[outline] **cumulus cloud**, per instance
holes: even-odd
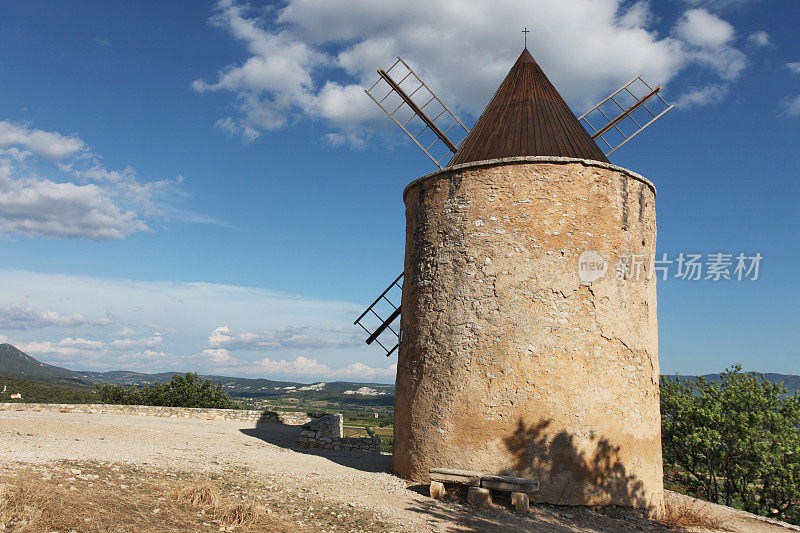
[[[764,31],[758,31],[753,33],[748,36],[748,42],[752,45],[758,47],[768,47],[773,46],[768,33]]]
[[[674,105],[680,109],[689,109],[696,106],[700,106],[712,104],[722,101],[729,89],[728,85],[724,84],[716,84],[698,88],[694,88],[681,95],[674,101]]]
[[[338,378],[361,379],[377,379],[384,380],[396,377],[397,365],[393,364],[385,368],[376,367],[370,367],[361,363],[354,363],[333,372]]]
[[[276,361],[269,358],[265,358],[257,365],[262,369],[269,374],[274,374],[300,376],[316,376],[330,374],[330,369],[327,365],[321,364],[316,360],[300,356],[292,361],[283,360]]]
[[[517,2],[510,0],[436,0],[403,4],[355,0],[334,3],[323,0],[290,0],[282,7],[259,11],[231,0],[220,0],[211,21],[243,45],[247,55],[239,62],[222,67],[214,80],[197,79],[192,83],[196,92],[223,91],[236,95],[235,111],[217,120],[217,127],[251,141],[264,131],[280,129],[303,119],[321,120],[333,130],[324,138],[332,144],[363,143],[363,132],[390,125],[377,106],[363,94],[363,85],[371,85],[376,67],[388,65],[398,53],[408,60],[456,111],[474,116],[482,109],[520,51],[509,40],[508,28],[518,27],[523,20],[538,22],[528,41],[532,52],[565,97],[577,107],[583,109],[640,71],[656,83],[666,83],[691,64],[726,79],[734,79],[746,64],[745,56],[733,46],[735,34],[732,25],[703,9],[689,9],[669,36],[660,36],[653,27],[655,19],[647,2],[626,3],[620,0],[578,0]]]
[[[225,325],[214,329],[208,339],[213,348],[203,349],[203,354],[209,358],[219,371],[257,373],[269,376],[279,376],[287,378],[307,378],[372,379],[389,380],[396,375],[396,365],[382,368],[371,367],[360,362],[354,362],[340,368],[333,368],[315,358],[300,356],[293,359],[267,357],[255,362],[240,359],[231,355],[231,350],[251,351],[257,350],[351,348],[364,345],[362,335],[338,328],[324,328],[320,330],[309,328],[288,327],[261,333],[235,332]]]
[[[796,74],[800,74],[800,62],[791,62],[786,64],[786,67],[792,72]]]
[[[735,31],[732,25],[704,9],[690,9],[680,18],[673,29],[673,33],[682,39],[682,48],[684,60],[688,63],[697,65],[713,70],[722,78],[729,81],[737,79],[747,65],[746,56],[739,50],[733,46]]]
[[[107,189],[93,184],[80,185],[69,182],[60,183],[36,177],[13,177],[11,166],[0,166],[0,232],[31,237],[65,238],[84,238],[98,241],[123,238],[135,232],[149,230],[148,226],[140,220],[135,212],[122,208],[115,203]]]
[[[178,187],[183,177],[142,182],[132,167],[116,170],[106,168],[101,162],[101,158],[80,138],[32,128],[28,125],[0,120],[0,233],[33,237],[89,239],[99,241],[124,238],[136,232],[151,231],[144,219],[152,217],[172,218],[198,222],[214,222],[206,218],[174,207],[173,200],[183,197]]]
[[[791,117],[796,117],[800,116],[800,95],[792,97],[788,97],[781,102],[781,106],[786,114]]]
[[[316,359],[300,356],[293,359],[272,359],[268,357],[256,362],[249,362],[232,357],[226,349],[206,349],[203,353],[210,358],[212,362],[219,365],[215,370],[220,372],[253,373],[274,377],[301,379],[320,378],[329,379],[372,380],[389,381],[396,376],[396,364],[392,364],[387,367],[371,367],[360,362],[356,362],[340,368],[332,368]]]
[[[116,327],[86,325],[86,330],[64,332],[57,329],[12,329],[0,327],[0,332],[13,336],[11,343],[43,361],[75,369],[125,369],[148,372],[196,370],[203,373],[273,377],[280,371],[293,372],[295,377],[309,376],[312,368],[324,373],[314,377],[327,378],[327,371],[368,375],[371,371],[358,367],[342,370],[358,362],[366,363],[382,354],[381,350],[365,345],[363,334],[357,333],[352,323],[363,304],[308,298],[259,288],[196,282],[157,282],[0,270],[0,308],[11,307],[10,302],[24,302],[34,310],[24,309],[26,315],[41,319],[42,310],[56,310],[58,316],[49,316],[50,322],[79,321],[75,314],[89,321],[98,321],[97,308],[100,302]],[[374,371],[375,379],[388,374]]]
[[[275,349],[304,349],[343,348],[359,346],[364,342],[360,334],[354,330],[344,330],[328,328],[318,330],[310,327],[299,327],[295,326],[279,328],[269,331],[259,333],[245,332],[235,332],[225,325],[213,330],[208,339],[210,344],[215,347],[230,349],[246,350]]]
[[[733,40],[735,33],[733,26],[725,21],[703,9],[689,9],[677,23],[675,27],[675,33],[688,43],[706,48],[720,48]]]
[[[228,350],[220,348],[216,349],[207,349],[203,350],[203,353],[211,358],[214,363],[219,364],[226,363],[232,361]]]
[[[79,138],[64,135],[54,132],[50,132],[38,129],[32,129],[25,125],[13,123],[3,119],[0,123],[0,148],[13,147],[23,147],[40,156],[51,161],[60,160],[66,157],[74,155],[86,149],[85,143]]]
[[[167,357],[163,352],[157,352],[153,350],[162,344],[163,338],[159,333],[150,337],[137,339],[125,338],[108,342],[95,339],[88,339],[80,337],[65,337],[57,341],[44,341],[14,342],[15,347],[32,356],[54,362],[84,365],[91,365],[97,368],[106,368],[128,361],[142,358],[149,359]]]
[[[18,303],[12,303],[4,308],[0,308],[0,328],[22,330],[55,327],[105,326],[112,323],[110,318],[88,319],[80,314],[64,315],[54,311],[42,311],[31,305]]]

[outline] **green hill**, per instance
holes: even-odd
[[[82,389],[94,389],[93,384],[79,373],[63,368],[39,362],[10,344],[0,344],[0,375],[33,382],[47,383]]]
[[[92,390],[74,388],[26,380],[0,375],[0,398],[0,402],[53,403],[93,403],[97,401],[96,393]],[[22,394],[22,399],[11,399],[10,396],[17,393]],[[5,387],[6,393],[1,392]]]

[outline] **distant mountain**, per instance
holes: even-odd
[[[36,382],[55,384],[84,389],[93,387],[92,383],[84,378],[80,373],[63,368],[39,362],[10,344],[0,344],[0,375]]]
[[[394,397],[394,386],[385,384],[344,382],[319,382],[312,384],[306,384],[297,382],[277,381],[264,378],[248,378],[214,375],[201,375],[200,377],[222,385],[226,392],[234,396],[253,398],[291,395],[296,397],[311,398],[320,398],[325,395],[348,395],[373,397],[384,396]],[[106,383],[141,386],[170,381],[177,372],[169,372],[150,374],[127,371],[89,372],[78,372],[83,379],[98,383]]]
[[[9,344],[1,344],[0,349],[0,375],[34,382],[54,384],[83,389],[92,389],[95,385],[104,383],[141,386],[169,382],[177,372],[167,372],[150,374],[123,370],[102,372],[82,371],[74,371],[40,362]],[[394,394],[394,386],[384,384],[345,382],[319,382],[315,384],[306,384],[297,382],[277,381],[261,378],[248,378],[213,375],[200,375],[214,383],[221,383],[223,388],[233,396],[252,398],[283,396],[291,396],[308,399],[320,399],[336,397],[357,400],[361,398],[371,398],[392,399]]]
[[[800,375],[787,375],[775,373],[765,373],[764,376],[768,381],[775,383],[781,382],[788,390],[789,394],[792,394],[800,389]],[[721,373],[715,373],[713,374],[702,375],[704,378],[710,381],[719,382],[721,381]]]
[[[390,404],[394,396],[394,385],[385,384],[335,381],[309,384],[260,378],[248,378],[214,375],[200,375],[214,383],[221,383],[223,388],[233,396],[248,398],[261,398],[288,396],[311,400],[337,399],[350,402],[367,401],[371,403]],[[0,344],[0,375],[42,383],[48,383],[83,389],[92,389],[97,384],[105,383],[140,386],[168,382],[177,372],[166,372],[150,374],[123,370],[102,372],[74,371],[40,362],[9,344]],[[800,375],[787,375],[767,372],[764,377],[772,382],[782,382],[790,393],[800,390]],[[721,373],[702,375],[708,380],[719,381]],[[681,376],[692,380],[697,376]]]

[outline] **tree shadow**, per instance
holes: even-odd
[[[440,501],[430,499],[421,501],[405,510],[421,514],[438,531],[465,533],[509,532],[563,533],[576,531],[589,532],[603,532],[646,531],[666,533],[687,532],[683,527],[670,528],[651,521],[642,510],[614,507],[561,506],[544,504],[531,504],[531,512],[525,516],[515,513],[506,503],[495,498],[495,503],[501,503],[496,508],[487,510],[475,508],[465,503],[465,498],[453,497]]]
[[[407,510],[422,514],[429,523],[438,525],[437,531],[457,532],[461,533],[468,532],[482,533],[489,532],[523,532],[562,533],[573,532],[577,529],[564,524],[559,524],[557,520],[547,520],[543,515],[527,517],[518,516],[505,509],[491,510],[479,510],[456,501],[440,501],[432,500],[420,502],[417,506],[407,508]],[[588,532],[593,529],[583,529]]]
[[[300,433],[303,428],[299,425],[292,425],[277,423],[262,423],[253,428],[240,429],[241,433],[248,436],[279,447],[300,453],[319,456],[341,465],[367,472],[382,472],[391,473],[391,455],[372,453],[358,453],[354,452],[300,447]]]
[[[442,530],[455,532],[514,531],[535,531],[558,533],[569,531],[686,531],[680,528],[672,529],[652,521],[653,514],[644,483],[626,469],[620,447],[597,435],[579,436],[565,430],[557,431],[550,430],[553,421],[544,419],[528,424],[519,419],[513,432],[502,440],[509,455],[508,467],[492,473],[539,479],[541,484],[539,492],[533,493],[531,514],[524,516],[517,515],[511,510],[510,493],[492,491],[493,499],[498,508],[490,510],[481,510],[466,504],[466,487],[447,485],[449,501],[423,500],[408,510],[423,514],[430,522],[443,522]],[[426,495],[427,486],[418,485],[408,488],[416,493]]]
[[[620,447],[612,444],[608,439],[592,434],[586,439],[580,439],[564,430],[556,432],[547,431],[552,421],[543,419],[527,425],[519,418],[515,432],[502,440],[512,459],[512,464],[500,474],[535,478],[540,480],[541,485],[540,492],[536,494],[536,500],[561,505],[579,505],[589,501],[597,505],[617,505],[640,508],[647,508],[649,504],[642,481],[627,471],[620,458]]]

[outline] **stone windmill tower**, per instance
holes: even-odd
[[[368,329],[372,342],[400,319],[396,388],[393,466],[397,474],[416,481],[427,481],[429,468],[451,468],[538,478],[541,484],[538,500],[556,504],[619,505],[660,509],[664,502],[660,434],[656,283],[649,264],[631,265],[630,257],[652,258],[656,242],[655,187],[648,179],[611,163],[595,142],[630,118],[657,98],[669,107],[631,135],[623,133],[623,143],[671,108],[658,94],[660,86],[628,107],[617,102],[630,83],[593,108],[604,113],[609,123],[590,134],[576,117],[525,48],[473,128],[458,146],[448,165],[411,182],[402,193],[406,208],[406,243],[402,288],[402,302],[378,328]],[[602,106],[610,101],[619,106],[617,118],[608,117]],[[395,81],[396,89],[424,114],[423,108]],[[406,132],[408,127],[375,98]]]

